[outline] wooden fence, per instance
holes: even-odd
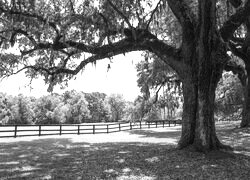
[[[107,123],[83,124],[71,125],[15,125],[1,125],[0,128],[0,138],[14,137],[35,136],[55,135],[74,134],[91,134],[108,133],[112,133],[122,131],[126,131],[136,129],[143,129],[163,127],[170,127],[171,125],[176,126],[177,124],[181,124],[181,121],[177,120],[160,120],[158,121],[135,122],[131,122]]]

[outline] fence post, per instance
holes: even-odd
[[[140,130],[142,128],[141,125],[141,120],[140,123]]]
[[[16,139],[17,135],[17,125],[15,125],[15,129],[14,136]]]
[[[156,120],[156,127],[157,129],[157,124],[158,122]]]
[[[109,125],[107,125],[107,133],[109,133]]]
[[[150,128],[150,122],[148,122],[148,128]]]
[[[41,125],[39,125],[39,136],[41,136]]]
[[[62,135],[62,125],[60,123],[60,127],[59,134]]]
[[[93,134],[95,134],[95,125],[93,125]]]
[[[163,121],[163,129],[164,127],[165,121]]]
[[[121,126],[119,122],[119,131],[121,131]]]
[[[169,122],[169,128],[170,126],[170,120],[168,120]]]
[[[78,125],[78,135],[80,135],[80,125]]]
[[[130,130],[132,130],[132,122],[130,122]]]

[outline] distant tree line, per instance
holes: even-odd
[[[116,122],[122,120],[130,121],[133,120],[138,120],[145,116],[145,111],[142,110],[145,103],[139,97],[133,102],[126,101],[121,94],[112,94],[109,96],[104,93],[97,92],[89,93],[71,91],[67,91],[61,95],[55,93],[37,98],[31,97],[27,97],[21,94],[17,96],[11,96],[0,92],[0,125],[13,124],[75,124],[82,123],[105,122]]]
[[[147,102],[143,97],[139,96],[132,102],[126,101],[121,94],[112,94],[108,96],[104,93],[96,92],[88,93],[73,91],[67,91],[62,94],[53,93],[49,95],[40,97],[38,98],[25,96],[21,94],[17,96],[13,96],[2,93],[0,93],[0,125],[15,124],[70,124],[87,123],[106,122],[129,121],[134,121],[162,119],[162,109],[164,103],[163,101],[153,102],[149,100]],[[169,101],[165,103],[177,103],[175,102]]]
[[[128,102],[125,101],[121,95],[115,94],[108,96],[106,94],[97,92],[91,93],[87,93],[72,91],[67,91],[61,95],[55,93],[50,95],[39,97],[41,98],[27,97],[21,94],[17,96],[11,96],[0,92],[0,124],[4,125],[5,124],[72,124],[92,122],[103,122],[116,121],[121,120],[125,118],[125,110],[127,106]]]

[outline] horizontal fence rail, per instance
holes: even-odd
[[[76,124],[68,125],[64,124],[60,125],[0,125],[0,138],[16,137],[33,136],[59,135],[72,134],[78,134],[76,135],[85,134],[90,134],[111,133],[123,131],[127,131],[137,129],[147,129],[152,128],[165,127],[176,126],[177,124],[181,124],[181,120],[156,120],[158,121],[129,122],[107,123],[82,124]]]

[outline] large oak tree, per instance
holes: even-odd
[[[107,58],[111,58],[116,55],[133,51],[147,51],[156,55],[176,72],[182,81],[184,99],[182,133],[178,147],[183,148],[193,144],[198,150],[207,151],[223,147],[216,136],[214,118],[214,106],[215,90],[225,64],[228,60],[227,53],[227,43],[237,28],[245,22],[250,13],[250,1],[230,0],[232,4],[238,3],[240,7],[224,22],[222,26],[218,26],[216,14],[220,0],[160,0],[156,3],[149,0],[123,0],[119,1],[105,0],[94,1],[88,0],[83,1],[69,0],[38,1],[20,0],[0,0],[0,28],[1,48],[5,49],[12,45],[19,44],[20,54],[11,54],[3,51],[1,57],[1,76],[7,76],[25,69],[28,76],[33,77],[40,75],[45,76],[45,81],[50,84],[50,89],[58,83],[64,82],[80,72],[88,64]],[[177,33],[176,43],[170,42],[169,31],[173,30],[171,22],[175,19],[182,33]],[[161,30],[161,34],[153,34]]]

